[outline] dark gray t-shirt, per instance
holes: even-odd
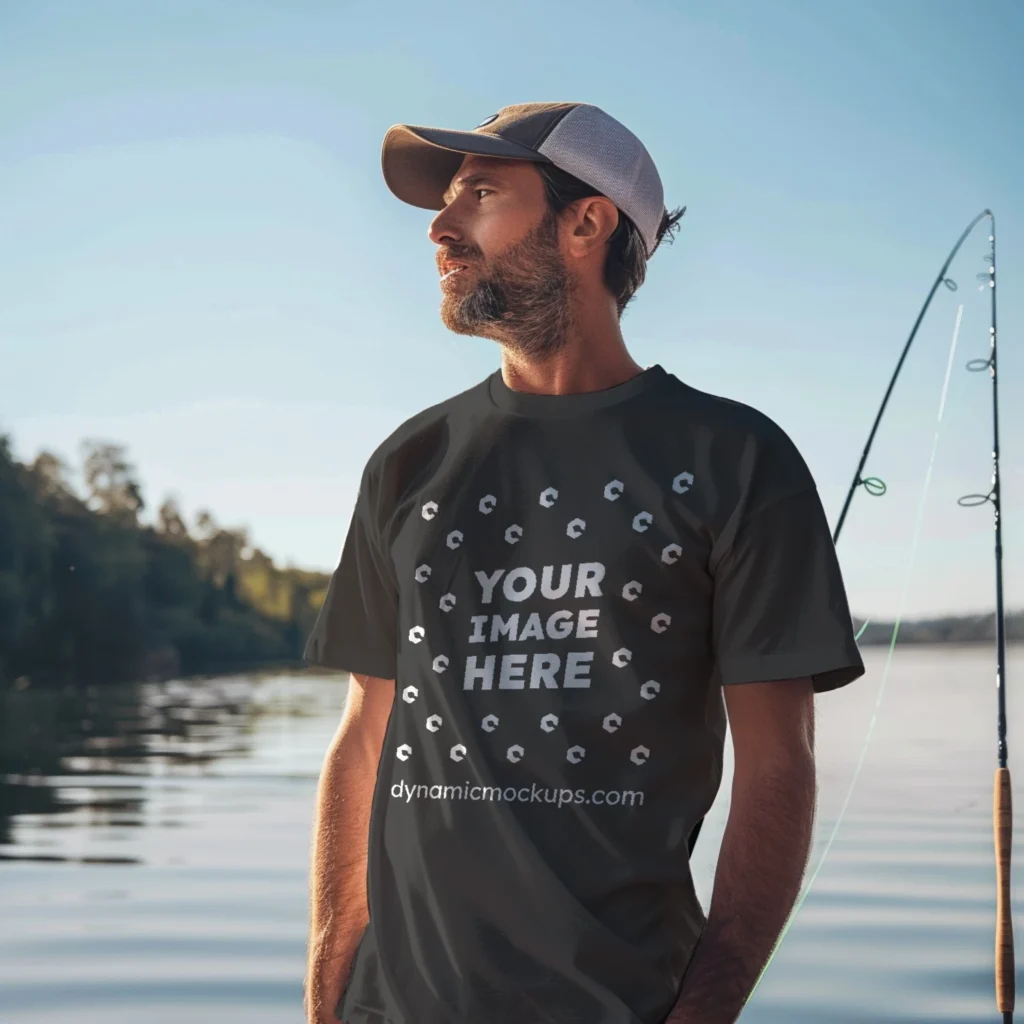
[[[835,549],[812,476],[794,445],[776,423],[748,406],[697,391],[655,365],[622,385],[599,392],[549,397],[511,391],[496,372],[477,386],[410,419],[376,450],[366,467],[349,533],[305,657],[313,663],[397,681],[378,774],[369,834],[368,895],[370,918],[337,1012],[349,1024],[659,1024],[673,1004],[705,920],[690,874],[686,838],[712,805],[721,781],[725,725],[722,686],[811,675],[818,692],[840,687],[863,674]]]

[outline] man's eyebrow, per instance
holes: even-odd
[[[484,184],[489,185],[500,184],[500,179],[491,173],[480,172],[456,179],[443,194],[442,198],[446,205],[454,200],[456,191],[455,186],[461,185],[463,189],[472,189]]]

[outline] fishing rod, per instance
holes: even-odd
[[[874,496],[880,496],[886,492],[886,484],[877,477],[863,478],[862,473],[889,400],[909,351],[936,292],[942,283],[952,291],[958,290],[956,283],[945,276],[949,267],[966,239],[981,220],[986,217],[992,218],[991,211],[986,209],[976,216],[963,232],[948,256],[933,284],[915,322],[898,361],[877,413],[841,511],[833,536],[833,542],[837,543],[855,492],[859,486],[864,486],[865,490]]]
[[[997,767],[995,772],[993,798],[993,827],[997,875],[997,909],[995,939],[995,983],[997,1007],[1005,1024],[1012,1024],[1015,999],[1015,963],[1011,905],[1010,871],[1012,828],[1012,799],[1006,735],[1005,680],[1005,623],[1003,597],[999,422],[998,413],[996,274],[995,226],[993,213],[987,209],[976,216],[961,235],[938,274],[903,349],[878,411],[834,531],[833,541],[837,542],[855,492],[861,486],[875,497],[886,492],[885,482],[875,477],[863,477],[863,471],[880,423],[900,372],[922,321],[940,284],[955,292],[957,284],[945,275],[963,243],[979,222],[987,217],[990,222],[990,251],[983,257],[989,268],[976,276],[984,288],[987,282],[991,300],[990,353],[988,359],[972,359],[965,368],[972,372],[990,371],[992,385],[993,473],[989,493],[962,496],[957,503],[966,508],[991,503],[993,507],[996,604],[995,611],[997,715]]]
[[[1015,964],[1012,919],[1010,873],[1012,826],[1012,797],[1006,738],[1005,685],[1005,633],[1002,567],[1002,531],[998,402],[995,233],[994,217],[989,213],[991,224],[991,250],[984,257],[989,269],[977,275],[983,283],[987,281],[991,296],[990,353],[987,360],[975,359],[966,365],[971,372],[990,371],[992,385],[993,473],[989,493],[963,496],[958,502],[961,506],[977,506],[991,502],[993,507],[995,546],[997,688],[998,710],[998,766],[995,773],[993,803],[993,820],[997,867],[996,988],[997,1003],[1005,1024],[1012,1024],[1015,996]]]

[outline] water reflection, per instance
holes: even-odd
[[[294,678],[278,675],[199,679],[57,691],[19,687],[0,694],[0,860],[130,864],[140,862],[140,855],[73,853],[50,838],[55,830],[105,830],[109,836],[148,825],[173,827],[183,825],[182,802],[165,801],[157,819],[152,812],[158,789],[152,782],[208,776],[220,765],[253,763],[255,752],[254,734],[269,717],[314,718],[322,714],[323,692],[316,692],[317,678],[305,673]],[[163,786],[160,793],[183,793],[183,788]],[[335,678],[328,689],[336,695],[339,681]]]
[[[182,1021],[300,1024],[308,906],[309,837],[320,764],[343,711],[346,678],[299,673],[114,687],[74,694],[19,690],[0,695],[0,859],[0,1019],[6,1024],[45,1024],[72,1015],[83,1024],[178,1024]],[[992,955],[995,887],[991,811],[995,719],[990,650],[905,650],[895,663],[860,778],[837,840],[743,1020],[752,1024],[888,1021],[970,1024],[993,1019]],[[867,679],[820,700],[816,729],[820,782],[815,867],[843,802],[872,720],[886,651],[866,651]],[[727,746],[725,778],[692,860],[697,892],[705,907],[710,902],[717,851],[728,813],[732,764]],[[1024,844],[1014,843],[1014,928],[1024,934],[1019,912],[1024,906]],[[1024,733],[1024,703],[1010,701],[1010,737]],[[1024,647],[1010,650],[1009,679],[1024,679]]]

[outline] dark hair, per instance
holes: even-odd
[[[644,283],[648,257],[640,232],[629,218],[620,211],[618,226],[609,239],[609,246],[604,267],[604,283],[615,299],[620,317],[637,290]],[[578,200],[604,194],[599,190],[551,164],[537,163],[536,166],[543,180],[549,208],[556,215]],[[665,213],[657,232],[654,253],[665,237],[672,243],[679,222],[686,210],[685,206]]]

